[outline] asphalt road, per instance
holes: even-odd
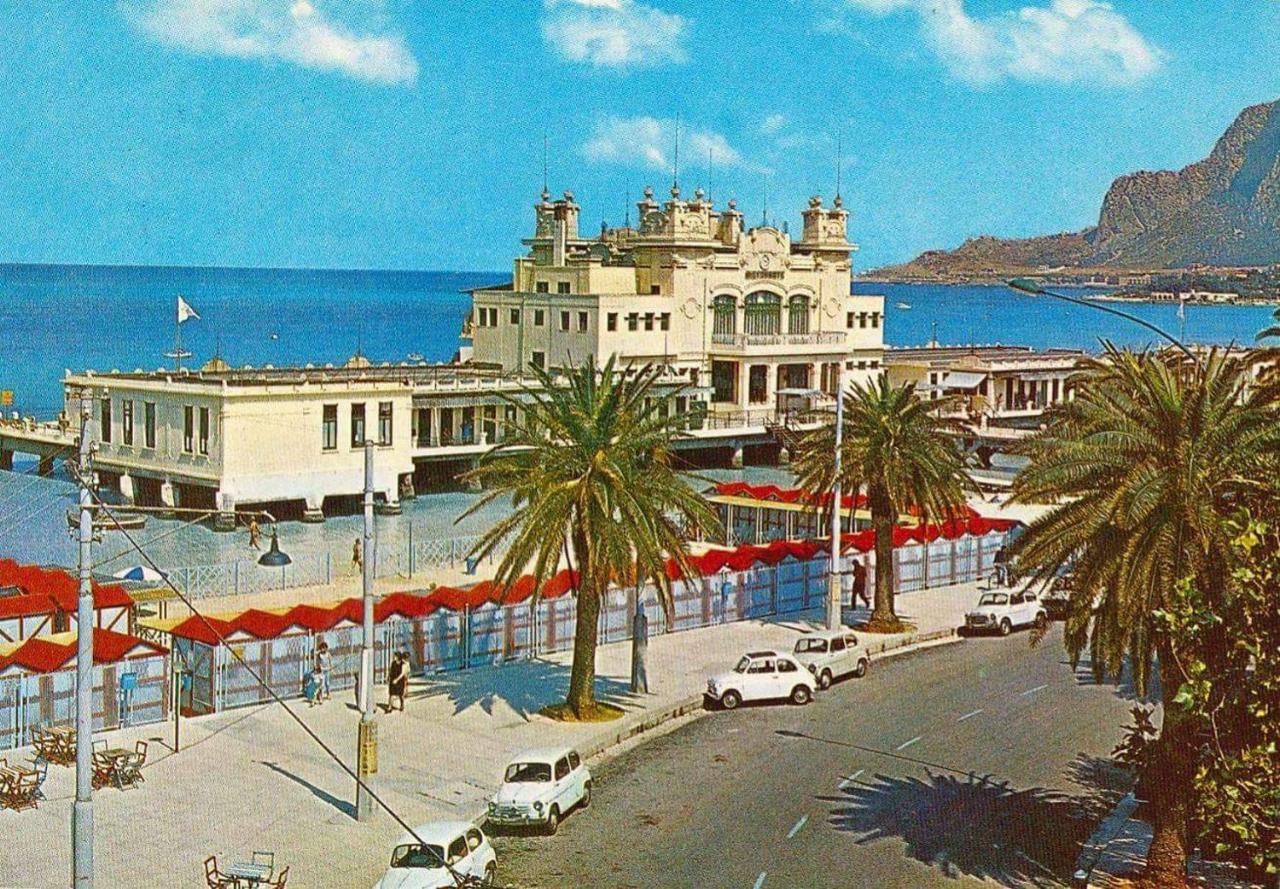
[[[1067,882],[1079,848],[1125,785],[1108,760],[1134,701],[1122,688],[1094,684],[1085,671],[1073,675],[1056,628],[1033,650],[1026,632],[1003,639],[976,639],[879,662],[864,680],[846,680],[805,708],[779,704],[713,713],[598,766],[592,808],[568,816],[557,836],[497,836],[500,883],[521,889],[674,889],[838,889],[989,885],[1053,887]]]

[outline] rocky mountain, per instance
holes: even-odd
[[[953,251],[930,251],[903,265],[877,270],[874,276],[916,279],[943,279],[997,277],[1044,268],[1153,269],[1205,264],[1219,266],[1264,265],[1280,262],[1280,100],[1246,108],[1218,141],[1208,157],[1178,171],[1138,172],[1117,178],[1105,196],[1097,225],[1082,231],[1025,239],[1004,239],[985,236],[969,240]]]

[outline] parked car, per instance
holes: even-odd
[[[798,639],[794,648],[795,659],[815,677],[819,689],[827,690],[835,680],[849,676],[860,678],[865,675],[869,666],[869,657],[853,632],[845,631],[821,631],[806,634]]]
[[[1041,628],[1047,625],[1048,617],[1035,592],[1029,589],[994,591],[984,593],[979,600],[977,606],[966,614],[965,628],[972,632],[996,632],[1005,637],[1016,627],[1031,625]]]
[[[509,826],[540,826],[549,834],[556,833],[561,818],[577,805],[585,809],[590,805],[592,790],[592,777],[577,752],[569,748],[548,748],[527,751],[515,758],[506,768],[503,783],[489,804],[487,817],[490,824]]]
[[[483,831],[468,821],[439,821],[425,824],[402,836],[393,849],[389,868],[374,886],[375,889],[452,889],[458,885],[455,874],[478,885],[494,886],[496,878],[496,853]]]
[[[810,703],[817,688],[817,680],[791,656],[770,650],[749,652],[742,657],[731,671],[715,675],[708,680],[705,696],[709,703],[717,703],[725,709],[734,709],[743,701],[787,699],[799,705]]]

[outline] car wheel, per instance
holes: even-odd
[[[1002,620],[999,626],[999,632],[1001,636],[1008,636],[1012,630],[1011,622],[1007,618]]]
[[[722,696],[720,702],[722,707],[726,710],[734,710],[741,702],[741,697],[736,691],[728,690]]]
[[[485,868],[482,886],[485,887],[492,887],[496,886],[496,865],[491,863]]]
[[[1047,615],[1043,612],[1037,612],[1034,622],[1034,627],[1038,630],[1043,630],[1047,625]]]
[[[559,813],[558,806],[552,805],[549,811],[545,825],[545,831],[547,835],[554,836],[557,832],[560,818]]]
[[[790,699],[793,704],[800,705],[804,705],[810,702],[812,698],[812,693],[808,686],[802,685],[798,685],[791,691]]]
[[[858,662],[853,674],[855,678],[863,678],[867,673],[869,664],[866,659],[860,659]]]
[[[818,687],[823,690],[829,689],[833,682],[833,677],[831,671],[824,669],[818,677]]]
[[[580,803],[581,808],[585,809],[590,807],[592,794],[592,786],[591,782],[587,782],[584,786],[583,796],[582,797]]]

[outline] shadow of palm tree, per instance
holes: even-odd
[[[1068,883],[1080,848],[1108,808],[1106,792],[1075,796],[1045,788],[1017,789],[988,777],[946,775],[927,770],[925,778],[878,775],[869,781],[849,786],[838,796],[823,798],[835,804],[828,819],[835,829],[853,834],[860,845],[896,837],[905,842],[906,854],[955,878],[963,876],[990,880],[1007,887],[1049,887]]]
[[[1118,676],[1108,676],[1104,670],[1100,678],[1094,675],[1091,658],[1084,652],[1074,670],[1077,684],[1082,686],[1105,685],[1111,686],[1118,696],[1125,700],[1146,703],[1155,703],[1161,700],[1161,690],[1158,670],[1152,670],[1146,695],[1139,693],[1135,684],[1133,672],[1130,663],[1126,659]],[[1070,666],[1069,660],[1062,660],[1063,666]]]
[[[486,714],[493,715],[496,706],[504,704],[526,720],[545,706],[563,701],[567,693],[571,671],[569,666],[538,659],[510,663],[499,666],[413,677],[408,698],[425,700],[441,695],[447,696],[453,705],[455,714],[478,705]],[[596,700],[626,709],[635,709],[641,699],[630,692],[628,683],[614,678],[597,676],[595,686]]]

